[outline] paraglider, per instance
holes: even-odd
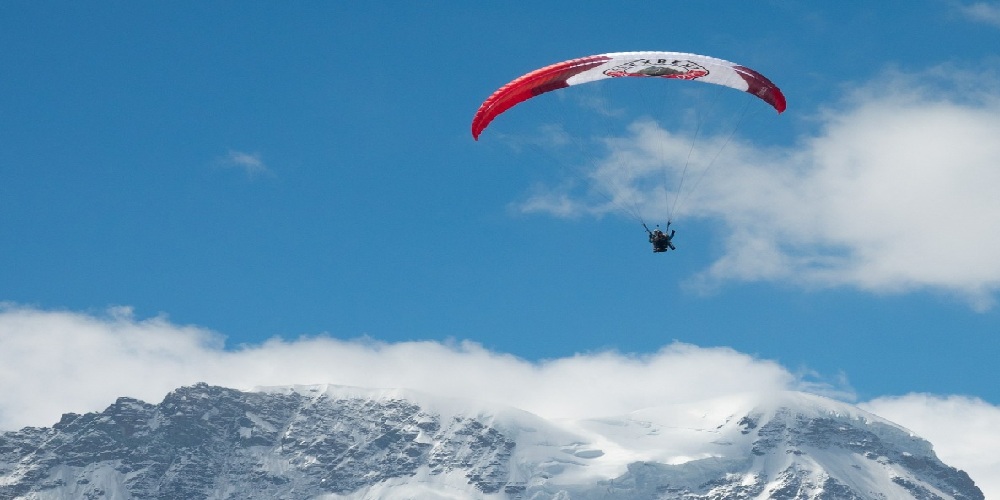
[[[728,61],[704,55],[676,52],[639,51],[599,54],[560,62],[535,70],[515,79],[498,89],[481,104],[474,116],[471,128],[474,139],[478,141],[485,129],[500,115],[519,104],[540,95],[576,85],[610,79],[643,78],[696,81],[732,88],[751,94],[772,107],[780,114],[786,109],[786,100],[780,89],[766,77],[753,69]],[[635,215],[642,223],[657,254],[675,248],[671,241],[675,231],[650,231],[639,215]],[[668,215],[667,230],[671,221]]]
[[[675,234],[675,230],[670,230],[669,234],[666,233],[660,230],[658,226],[650,232],[649,228],[644,225],[644,227],[649,235],[649,242],[652,243],[654,253],[660,253],[665,252],[668,250],[676,250],[676,247],[673,245],[672,240]],[[667,228],[668,230],[670,225],[668,221]]]

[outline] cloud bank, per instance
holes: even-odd
[[[957,295],[979,310],[991,307],[1000,282],[1000,198],[995,191],[1000,182],[1000,81],[995,75],[972,74],[949,68],[939,68],[918,74],[887,72],[876,81],[852,91],[841,103],[814,116],[820,127],[814,135],[800,138],[793,147],[767,149],[724,136],[693,138],[669,132],[650,120],[633,123],[626,137],[608,139],[608,156],[590,172],[591,191],[613,193],[612,200],[572,196],[558,189],[537,192],[520,207],[524,210],[571,216],[610,212],[623,206],[635,206],[644,214],[673,213],[675,220],[706,219],[716,221],[725,232],[724,253],[695,279],[695,285],[709,289],[727,281],[783,281],[806,287],[851,287],[874,293],[897,293],[925,290]],[[712,164],[705,174],[688,175],[678,192],[664,192],[664,173],[676,177],[685,167],[694,141],[694,164]],[[718,159],[709,158],[721,149]]]
[[[247,390],[256,386],[325,383],[365,387],[413,389],[447,397],[473,398],[513,406],[547,417],[575,417],[613,415],[670,402],[684,402],[741,392],[779,390],[797,387],[795,377],[779,365],[723,348],[706,349],[684,344],[672,344],[652,355],[634,356],[611,352],[590,353],[534,363],[507,354],[492,352],[473,342],[405,342],[390,344],[367,339],[341,340],[324,336],[305,337],[292,341],[276,339],[227,351],[222,335],[202,328],[174,325],[164,318],[137,320],[124,308],[100,316],[8,306],[0,312],[0,429],[13,429],[28,425],[52,425],[63,413],[101,410],[119,396],[131,396],[156,403],[175,387],[202,382]]]
[[[639,356],[610,352],[595,352],[537,362],[487,350],[474,342],[403,342],[391,344],[368,339],[340,340],[323,336],[304,337],[291,341],[274,339],[262,344],[226,349],[221,334],[199,327],[173,324],[165,318],[135,319],[128,308],[117,308],[100,315],[19,307],[10,304],[0,307],[0,430],[12,430],[27,426],[51,426],[65,412],[101,411],[121,395],[158,403],[171,389],[200,382],[247,390],[256,386],[329,383],[372,388],[408,388],[446,397],[468,398],[517,407],[548,418],[581,418],[623,414],[638,409],[676,403],[689,403],[748,392],[802,390],[850,398],[849,389],[800,378],[776,363],[724,348],[704,348],[675,342],[652,354]],[[999,464],[995,451],[1000,444],[1000,408],[972,398],[910,395],[896,398],[882,398],[862,405],[865,409],[896,422],[932,441],[942,461],[967,471],[987,492],[1000,493],[1000,483],[990,479]]]

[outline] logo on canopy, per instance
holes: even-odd
[[[708,70],[699,64],[689,60],[669,59],[648,59],[644,58],[624,62],[602,72],[609,77],[656,77],[676,79],[691,80],[703,77],[709,74]]]

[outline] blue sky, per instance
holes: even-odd
[[[522,7],[503,2],[249,2],[109,2],[98,6],[61,2],[4,2],[0,11],[0,264],[0,296],[9,325],[0,341],[40,350],[57,342],[43,330],[21,345],[22,319],[67,314],[116,330],[121,322],[212,332],[206,348],[222,353],[324,339],[390,346],[429,341],[444,348],[470,342],[495,355],[535,363],[613,352],[640,361],[679,344],[736,353],[780,365],[803,386],[862,402],[916,394],[964,400],[999,419],[1000,388],[995,360],[1000,347],[998,200],[1000,156],[994,133],[1000,130],[1000,3],[929,0],[913,2],[802,4],[791,2],[554,2]],[[474,142],[468,129],[476,108],[495,88],[532,69],[574,57],[629,50],[668,50],[712,55],[758,69],[782,88],[790,104],[780,117],[758,102],[712,169],[718,177],[699,184],[676,223],[678,252],[652,255],[641,226],[586,196],[587,168],[518,150],[518,141],[594,117],[584,107],[563,101],[557,114],[537,112],[560,99],[510,110]],[[628,107],[610,129],[622,149],[641,156],[650,140],[699,142],[670,110],[653,115]],[[564,212],[528,208],[568,199]],[[569,181],[585,187],[573,194],[561,190]],[[166,377],[164,388],[188,381]]]

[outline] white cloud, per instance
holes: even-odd
[[[550,418],[612,415],[671,402],[685,402],[740,392],[798,388],[796,377],[774,362],[759,359],[725,348],[704,348],[683,344],[670,344],[654,354],[636,356],[610,352],[597,352],[533,363],[507,354],[492,352],[473,342],[405,342],[389,344],[368,339],[340,340],[323,336],[305,337],[292,341],[273,339],[262,344],[226,350],[221,335],[199,327],[174,325],[162,317],[136,321],[125,309],[98,316],[70,312],[44,311],[7,305],[0,313],[0,429],[13,429],[28,425],[52,425],[64,412],[100,411],[121,395],[158,403],[169,390],[201,381],[241,389],[264,385],[327,383],[366,387],[410,388],[443,396],[482,399],[521,408]]]
[[[1000,27],[1000,3],[994,2],[978,2],[967,5],[960,5],[959,9],[962,14],[972,20]]]
[[[1000,408],[976,398],[957,396],[944,397],[924,394],[912,394],[900,397],[880,398],[858,406],[901,425],[934,444],[935,452],[944,463],[967,472],[984,493],[986,498],[1000,498],[1000,455],[996,452],[1000,447]]]
[[[227,167],[242,169],[248,177],[254,178],[264,174],[272,173],[262,159],[260,153],[250,153],[231,150],[221,162],[221,164]]]
[[[940,68],[916,75],[889,72],[851,94],[836,108],[819,113],[820,131],[814,136],[801,138],[794,147],[764,149],[723,135],[696,140],[695,156],[688,161],[693,139],[664,130],[651,121],[634,122],[627,137],[609,140],[609,157],[590,173],[593,189],[612,194],[613,203],[570,196],[562,189],[534,195],[523,207],[564,216],[608,212],[634,204],[643,215],[671,213],[676,220],[709,219],[721,222],[727,233],[724,253],[694,281],[697,286],[711,288],[728,280],[790,282],[807,287],[848,286],[875,293],[894,293],[927,290],[959,295],[979,310],[992,307],[1000,279],[1000,198],[995,192],[1000,181],[1000,77]],[[704,173],[689,171],[679,193],[663,191],[677,187],[677,176],[688,164],[713,166]],[[673,183],[663,183],[664,174],[675,176]]]

